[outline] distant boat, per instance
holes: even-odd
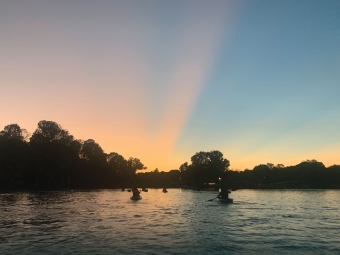
[[[167,191],[166,188],[163,188],[162,192],[165,193],[169,192]]]

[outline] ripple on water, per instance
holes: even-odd
[[[62,223],[66,221],[55,219],[26,219],[28,220],[23,220],[23,224],[36,225],[36,226],[45,225],[49,225],[57,223]]]
[[[166,196],[159,190],[149,189],[148,193],[143,194],[143,200],[131,202],[127,193],[111,190],[84,192],[21,193],[17,195],[0,196],[0,249],[2,254],[163,254],[246,254],[263,253],[302,254],[306,253],[315,254],[338,254],[340,250],[338,235],[340,227],[340,219],[338,215],[340,204],[338,199],[327,200],[317,192],[289,191],[278,193],[267,191],[240,190],[233,193],[234,203],[227,205],[206,201],[217,194],[209,192],[198,192],[170,189]],[[340,197],[340,191],[332,191],[333,198]],[[253,198],[262,198],[258,203]]]

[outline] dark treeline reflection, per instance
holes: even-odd
[[[256,166],[251,170],[233,171],[229,169],[230,164],[220,151],[199,152],[191,157],[191,163],[185,163],[180,166],[179,170],[175,169],[168,172],[160,172],[156,169],[150,172],[136,174],[137,170],[147,169],[138,158],[125,158],[116,152],[104,153],[100,145],[91,139],[85,141],[76,139],[58,124],[52,121],[39,121],[37,128],[32,135],[16,124],[7,125],[0,133],[0,190],[8,191],[21,190],[48,190],[81,189],[116,188],[136,186],[141,187],[159,188],[168,187],[186,187],[201,189],[209,187],[216,188],[226,184],[231,188],[340,188],[340,165],[334,165],[327,168],[322,163],[315,160],[307,160],[295,166],[286,167],[281,164],[275,165],[269,163]]]

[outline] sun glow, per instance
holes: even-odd
[[[133,92],[136,97],[120,109],[130,109],[125,116],[126,122],[116,127],[113,135],[110,140],[106,139],[101,143],[106,150],[117,147],[117,151],[122,151],[124,155],[134,155],[141,158],[151,170],[157,167],[162,170],[168,170],[179,167],[180,164],[187,160],[187,155],[175,162],[171,154],[178,138],[201,92],[205,85],[214,61],[218,47],[220,46],[221,40],[227,30],[228,21],[231,20],[233,7],[221,1],[213,5],[203,2],[197,5],[184,5],[188,12],[184,15],[177,17],[179,20],[175,36],[167,40],[161,48],[150,50],[138,54],[144,56],[142,61],[136,64],[133,69],[141,74],[131,78],[131,82],[123,83],[126,90]],[[143,29],[148,30],[151,26],[153,31],[148,31],[148,34],[157,33],[161,34],[165,27],[154,25],[154,20],[152,24],[147,24]],[[160,61],[156,54],[164,55],[163,51],[168,51],[173,54],[164,56]],[[130,68],[123,69],[124,77],[128,75]],[[140,49],[146,49],[148,45],[143,45]],[[147,88],[144,92],[141,88]],[[127,95],[121,97],[126,99]],[[121,116],[120,120],[125,118]]]
[[[3,66],[2,89],[7,93],[0,95],[0,106],[6,107],[19,100],[24,109],[19,107],[10,112],[5,112],[1,121],[3,126],[13,123],[17,123],[32,133],[40,120],[53,120],[69,131],[77,139],[94,139],[107,153],[116,152],[126,157],[138,157],[151,170],[157,168],[165,171],[177,168],[192,155],[173,155],[174,147],[202,91],[206,85],[219,48],[228,36],[234,16],[235,6],[226,1],[194,1],[142,3],[138,1],[117,1],[95,6],[91,3],[83,3],[76,7],[71,3],[59,5],[55,3],[40,3],[38,8],[44,15],[38,15],[36,4],[25,6],[25,12],[21,13],[15,23],[7,27],[5,22],[2,28],[13,36],[3,42],[4,47],[15,49],[8,58],[9,62]],[[22,51],[22,42],[26,50]],[[22,27],[27,27],[24,34]]]

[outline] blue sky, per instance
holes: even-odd
[[[157,168],[166,171],[177,168],[198,151],[220,150],[231,163],[231,168],[241,170],[265,163],[293,165],[307,159],[316,159],[328,165],[339,164],[340,144],[340,100],[340,1],[283,1],[269,0],[249,1],[89,1],[0,1],[0,89],[0,107],[4,110],[0,120],[1,127],[15,122],[32,133],[39,121],[44,119],[56,121],[77,138],[85,140],[91,138],[100,144],[107,153],[115,151],[126,157],[138,157],[151,170]]]
[[[340,22],[339,13],[340,3],[336,1],[243,1],[243,3],[233,29],[231,37],[220,49],[209,80],[181,138],[193,136],[200,139],[200,146],[219,147],[234,154],[233,147],[240,152],[235,154],[241,166],[247,159],[255,164],[271,162],[275,163],[294,164],[313,156],[321,161],[326,158],[324,153],[334,154],[334,164],[339,152],[339,103],[338,96],[340,92],[339,76],[340,54]],[[276,155],[271,155],[270,150],[278,151]],[[178,147],[190,145],[183,142]],[[252,169],[252,164],[243,165]],[[188,143],[194,143],[195,137]],[[330,164],[329,159],[323,162]],[[320,156],[316,153],[321,150]]]

